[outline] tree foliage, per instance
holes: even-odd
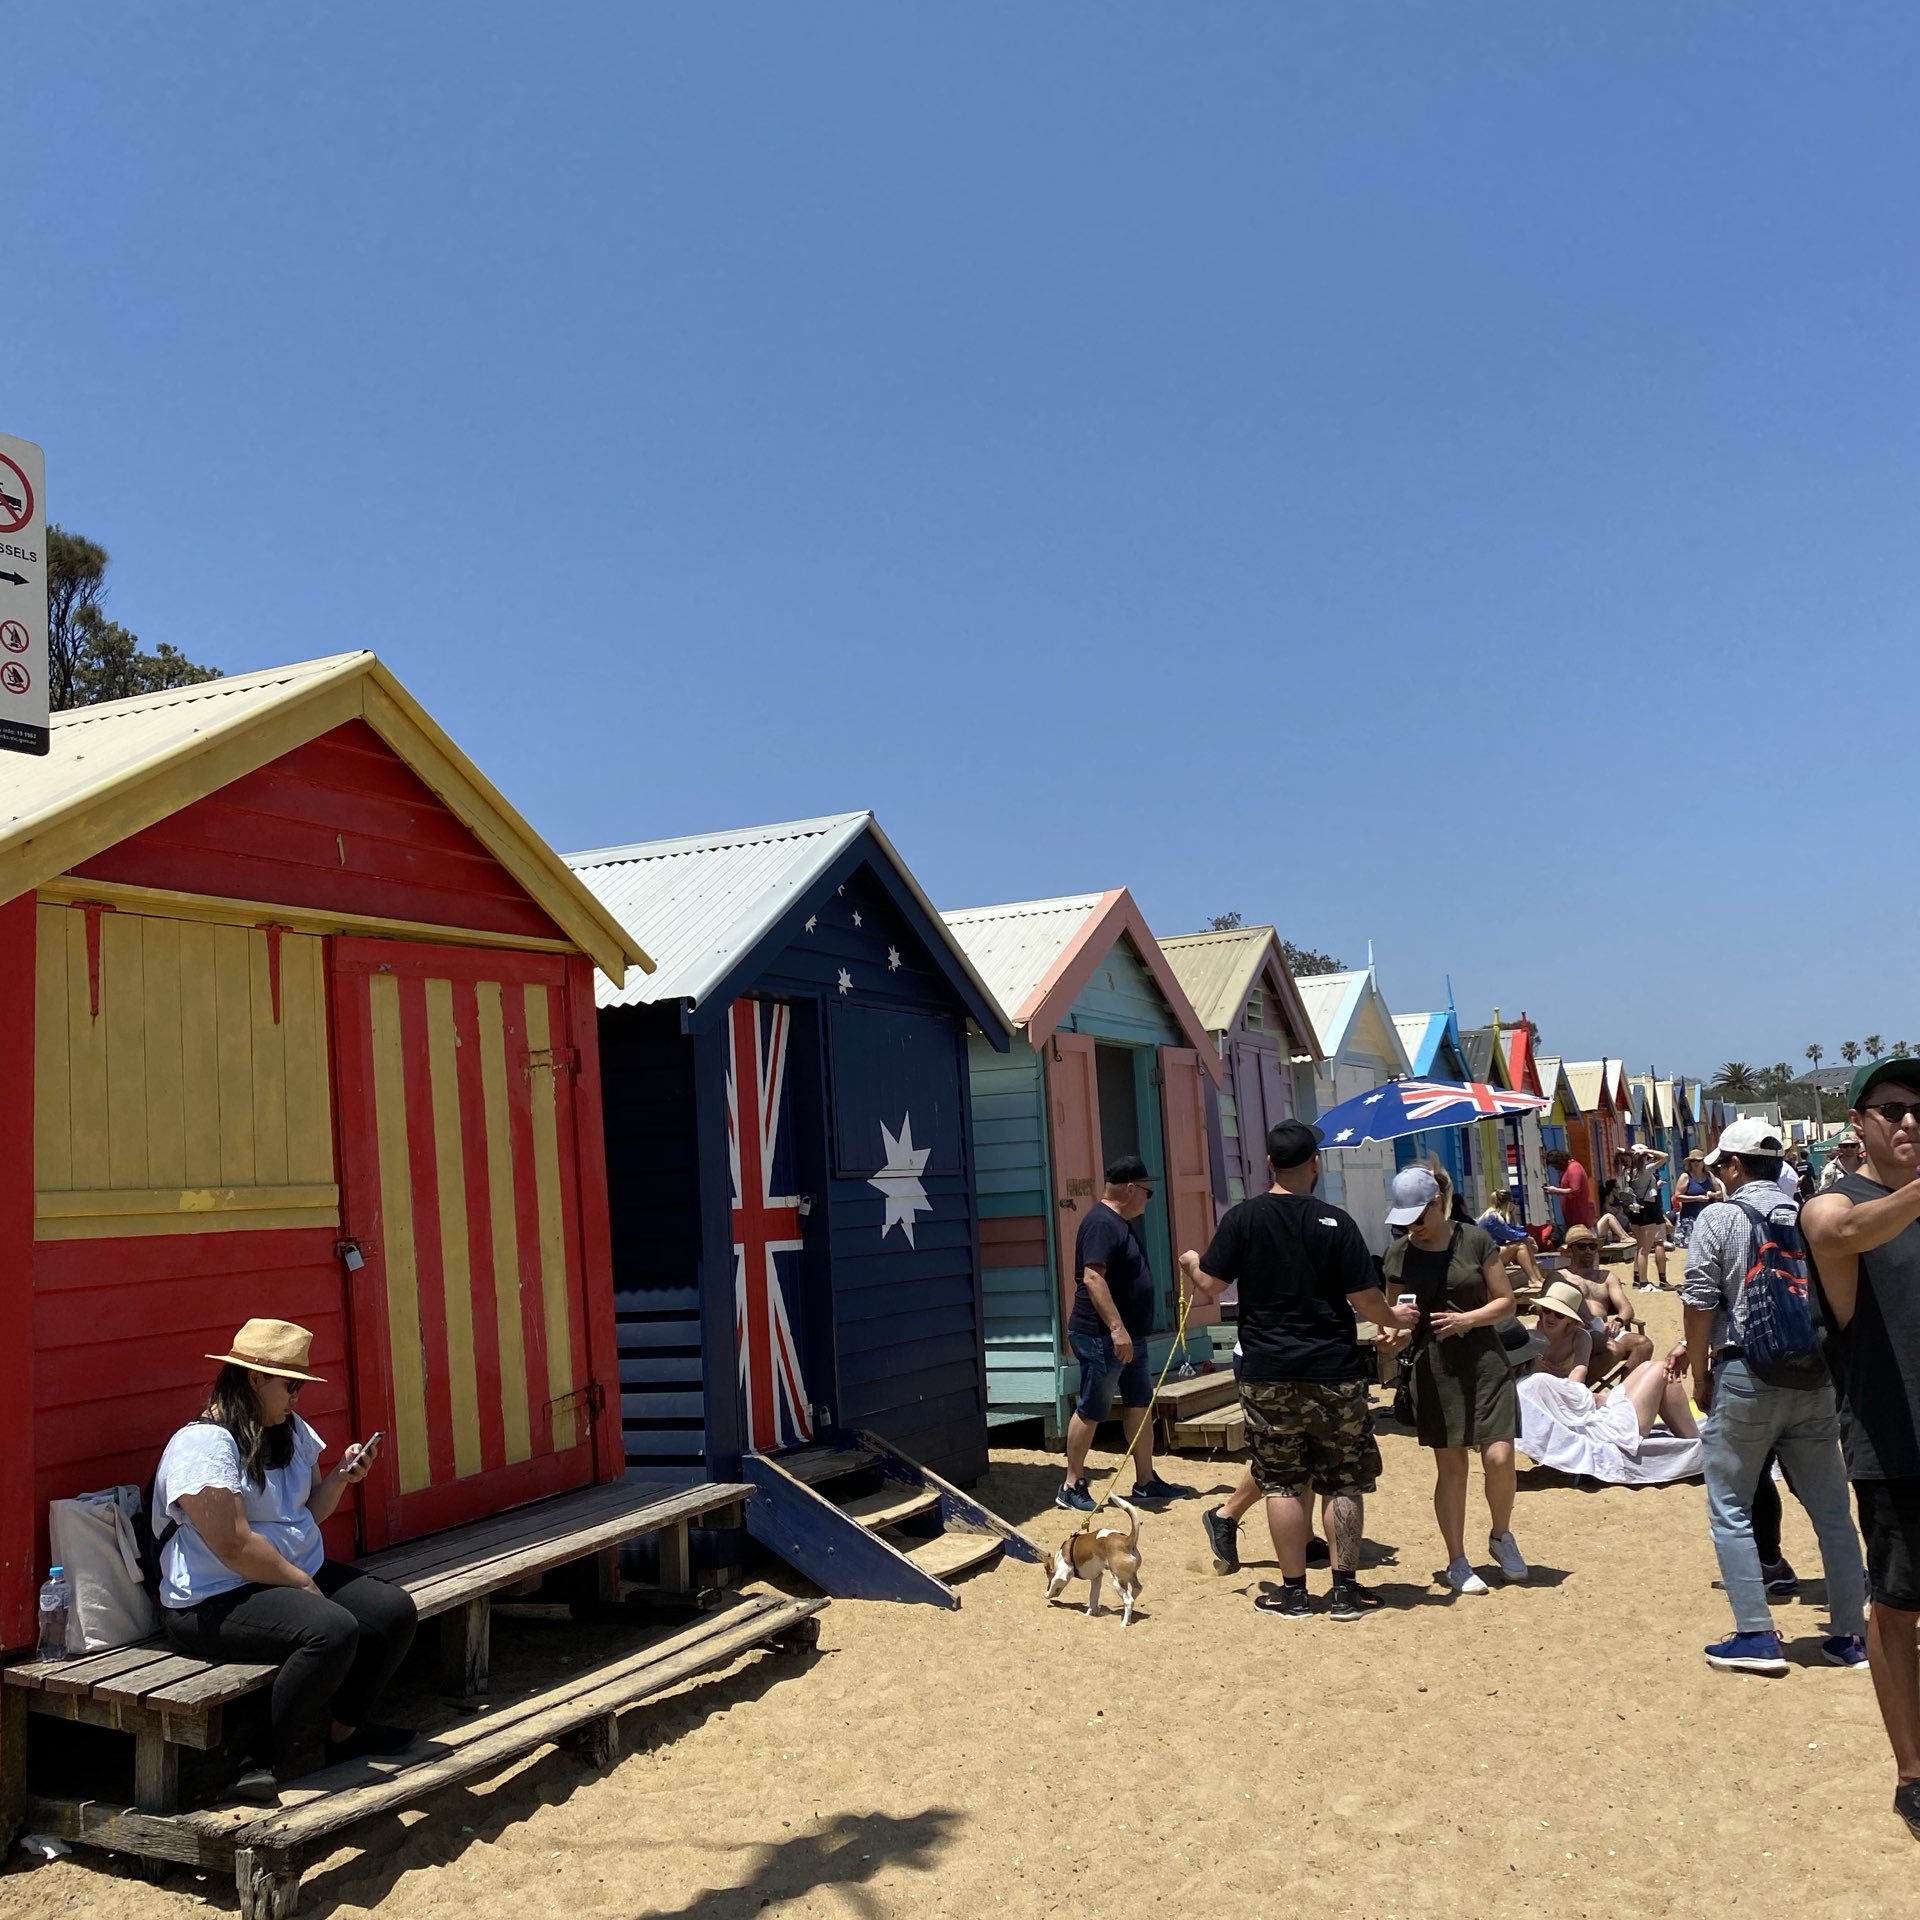
[[[1759,1097],[1760,1081],[1753,1068],[1743,1060],[1722,1063],[1709,1090],[1718,1097],[1729,1100],[1752,1100]]]
[[[99,544],[54,525],[48,527],[49,687],[51,707],[60,711],[220,678],[220,670],[195,663],[166,642],[142,652],[138,636],[105,614],[107,551]]]
[[[1883,1056],[1883,1038],[1878,1034],[1868,1034],[1862,1042],[1868,1060],[1874,1060]]]

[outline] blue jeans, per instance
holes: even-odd
[[[1146,1357],[1147,1336],[1134,1335],[1134,1355],[1124,1366],[1118,1359],[1112,1338],[1105,1333],[1090,1335],[1069,1329],[1069,1344],[1081,1368],[1081,1383],[1074,1410],[1084,1419],[1097,1424],[1106,1420],[1114,1398],[1116,1379],[1122,1405],[1126,1408],[1145,1408],[1151,1404],[1152,1394]]]
[[[1865,1587],[1862,1554],[1849,1503],[1847,1480],[1839,1442],[1835,1395],[1828,1383],[1806,1390],[1771,1387],[1757,1380],[1737,1356],[1714,1366],[1711,1411],[1704,1429],[1704,1468],[1708,1491],[1710,1531],[1738,1633],[1770,1632],[1774,1625],[1752,1532],[1751,1503],[1769,1451],[1776,1452],[1817,1534],[1825,1573],[1832,1632],[1852,1636],[1865,1631]]]

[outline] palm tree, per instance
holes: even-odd
[[[1812,1064],[1814,1072],[1817,1073],[1824,1050],[1817,1042],[1809,1045],[1805,1050],[1806,1056]],[[1817,1127],[1823,1126],[1819,1085],[1816,1079],[1813,1086],[1816,1110],[1815,1118]]]
[[[1824,1055],[1824,1049],[1817,1043],[1806,1046],[1805,1056],[1812,1064],[1813,1068],[1817,1071],[1820,1062]]]
[[[1715,1080],[1715,1091],[1724,1098],[1735,1100],[1750,1100],[1757,1097],[1759,1083],[1752,1067],[1743,1061],[1731,1061],[1720,1065]]]
[[[1897,1040],[1893,1043],[1890,1056],[1904,1059],[1912,1056],[1912,1049],[1910,1043],[1905,1040]]]
[[[1860,1043],[1852,1040],[1843,1041],[1840,1051],[1842,1059],[1850,1066],[1857,1062],[1860,1057],[1861,1049]]]
[[[1877,1034],[1869,1034],[1864,1038],[1863,1046],[1867,1057],[1871,1060],[1880,1058],[1882,1054],[1882,1037]]]

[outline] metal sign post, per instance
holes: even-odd
[[[46,512],[43,450],[35,444],[0,434],[0,750],[45,755],[50,750]]]

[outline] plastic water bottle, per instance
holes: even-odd
[[[43,1662],[67,1659],[68,1621],[72,1598],[70,1585],[61,1566],[54,1566],[39,1591],[37,1660]]]

